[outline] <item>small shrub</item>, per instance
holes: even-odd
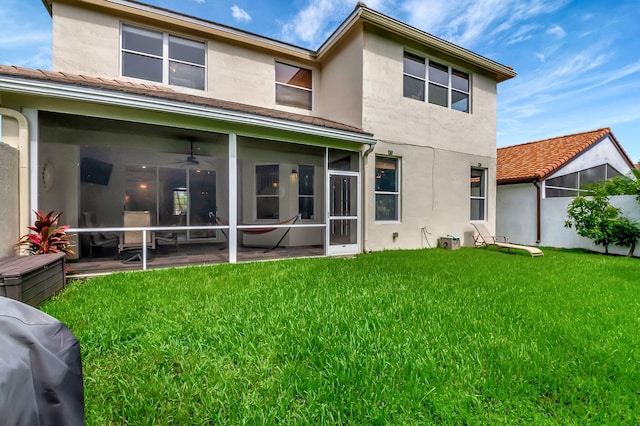
[[[71,243],[66,232],[69,226],[58,226],[58,221],[63,212],[54,215],[54,210],[45,215],[45,214],[39,211],[35,211],[36,216],[36,220],[33,226],[27,227],[31,232],[22,236],[16,245],[19,247],[26,247],[30,254],[34,254],[65,253],[70,256],[75,254],[71,247]]]
[[[629,247],[629,251],[627,256],[633,256],[637,240],[640,239],[640,227],[638,223],[626,217],[620,217],[612,224],[612,232],[614,240],[613,243],[618,246],[623,247]]]
[[[565,227],[570,228],[575,227],[576,231],[579,235],[590,239],[597,245],[602,245],[608,255],[608,246],[615,242],[614,231],[614,224],[619,218],[620,210],[609,203],[609,197],[601,194],[597,194],[588,198],[580,196],[576,197],[570,204],[567,211],[569,218],[565,223]]]

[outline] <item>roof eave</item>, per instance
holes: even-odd
[[[319,61],[331,51],[357,22],[364,8],[360,5],[357,5],[350,15],[344,20],[322,44],[316,51],[316,56]]]
[[[317,136],[371,145],[376,144],[376,139],[370,134],[332,128],[249,113],[230,110],[212,106],[201,105],[162,98],[111,90],[79,86],[66,83],[52,82],[12,76],[0,75],[0,91],[4,90],[13,93],[71,100],[123,107],[127,107],[187,115],[252,126],[256,126]]]
[[[506,179],[498,179],[496,182],[497,185],[520,184],[525,183],[529,183],[540,182],[543,180],[541,176],[531,176],[527,177],[523,177]]]
[[[42,3],[47,10],[50,16],[52,16],[52,1],[54,0],[41,0]]]
[[[512,68],[498,63],[461,47],[392,18],[374,10],[361,6],[355,12],[360,19],[385,29],[401,36],[414,40],[419,43],[429,46],[442,52],[459,58],[480,68],[495,74],[498,83],[515,77],[517,74]]]
[[[629,166],[632,169],[636,168],[636,164],[633,162],[617,139],[614,134],[611,131],[605,136],[609,136],[613,143]]]
[[[177,26],[189,31],[197,31],[230,40],[234,42],[241,43],[295,57],[304,60],[315,60],[315,51],[288,43],[226,25],[152,5],[135,0],[80,0],[78,1],[88,7],[106,8],[113,12],[126,15],[133,18],[149,19],[158,21],[165,25]],[[53,0],[42,0],[46,7],[50,10],[48,4]]]

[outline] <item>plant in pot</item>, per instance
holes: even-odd
[[[31,232],[22,236],[16,245],[19,247],[24,247],[31,254],[66,253],[69,257],[75,254],[71,247],[70,236],[65,233],[69,227],[68,225],[58,226],[58,221],[63,212],[55,214],[53,210],[47,214],[39,211],[34,211],[36,218],[34,225],[27,227]]]

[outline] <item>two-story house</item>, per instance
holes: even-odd
[[[470,245],[470,221],[484,221],[493,229],[495,223],[496,117],[497,83],[516,76],[512,69],[374,11],[361,3],[317,50],[310,50],[198,18],[128,0],[42,0],[53,18],[53,70],[48,72],[0,65],[0,108],[3,142],[14,149],[20,172],[15,178],[17,218],[10,233],[15,239],[26,230],[32,209],[64,211],[63,220],[79,230],[80,261],[99,256],[110,243],[119,251],[137,243],[123,241],[129,232],[98,233],[95,228],[133,226],[148,228],[146,244],[174,243],[179,255],[197,247],[200,252],[212,254],[208,261],[242,261],[249,247],[287,247],[269,252],[269,256],[355,254],[363,251],[434,246],[442,233],[463,236]],[[157,231],[152,228],[173,226],[178,232]]]

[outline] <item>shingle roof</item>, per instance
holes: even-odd
[[[577,156],[608,135],[618,145],[609,128],[604,128],[596,130],[538,141],[497,149],[497,183],[500,184],[533,181],[541,181]]]
[[[135,95],[139,95],[198,105],[273,118],[313,125],[322,127],[372,136],[372,134],[356,127],[322,118],[234,102],[207,97],[180,93],[169,87],[150,83],[140,83],[121,80],[102,78],[59,72],[32,69],[14,66],[0,65],[0,75],[11,76],[22,78],[87,87],[102,90],[122,92]]]

